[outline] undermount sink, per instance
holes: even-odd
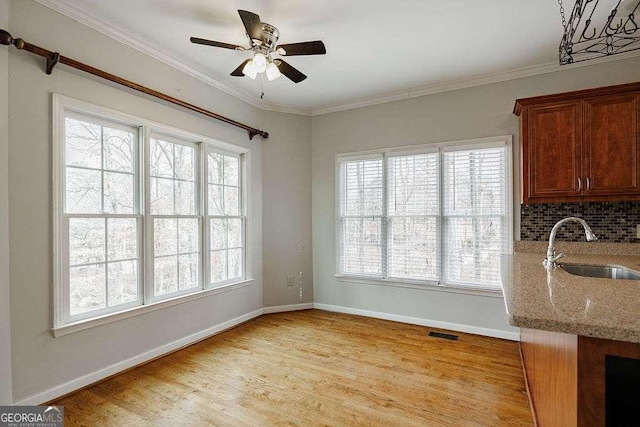
[[[587,277],[630,280],[640,280],[640,272],[635,271],[624,267],[613,265],[602,265],[580,264],[564,264],[564,263],[559,266],[570,274]]]

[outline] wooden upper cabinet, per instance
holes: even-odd
[[[525,192],[529,199],[541,198],[571,198],[580,196],[581,152],[581,105],[579,101],[559,104],[543,105],[530,108],[527,112],[527,119],[528,125],[525,129],[528,134],[522,147],[528,159],[528,167],[525,171],[527,185]]]
[[[630,84],[517,100],[513,112],[521,117],[522,202],[526,204],[535,203],[640,200],[640,83]]]
[[[585,195],[640,194],[639,165],[638,128],[638,96],[629,95],[588,99],[584,101],[584,174],[586,178]]]

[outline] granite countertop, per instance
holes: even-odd
[[[580,335],[599,338],[640,343],[640,281],[602,279],[572,275],[559,268],[549,271],[542,264],[546,251],[546,242],[516,242],[516,254],[502,256],[502,284],[509,323],[514,326]],[[566,256],[560,259],[559,263],[613,264],[640,271],[640,244],[579,243],[563,244],[557,242],[557,253],[564,252]]]

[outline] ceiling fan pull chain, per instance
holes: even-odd
[[[261,74],[260,82],[261,84],[261,94],[260,99],[263,99],[265,94],[264,91],[264,74]]]

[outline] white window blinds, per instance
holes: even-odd
[[[340,164],[340,212],[341,246],[340,266],[341,271],[347,274],[377,276],[382,275],[383,213],[383,160],[381,156],[371,159],[345,161]]]
[[[437,281],[439,273],[438,246],[439,209],[439,182],[438,153],[412,155],[392,157],[388,159],[388,231],[389,235],[388,246],[388,276],[393,277],[415,279],[427,279]]]
[[[497,148],[444,152],[444,181],[443,185],[444,205],[444,235],[445,265],[443,270],[445,282],[492,288],[499,286],[500,264],[499,256],[506,251],[508,243],[507,237],[506,187],[505,148]]]
[[[339,160],[338,274],[344,275],[365,276],[391,281],[421,282],[456,287],[487,289],[499,289],[500,264],[499,255],[509,251],[511,220],[509,205],[511,184],[510,179],[509,141],[491,141],[465,146],[448,144],[403,154],[391,152],[372,156],[344,157]]]

